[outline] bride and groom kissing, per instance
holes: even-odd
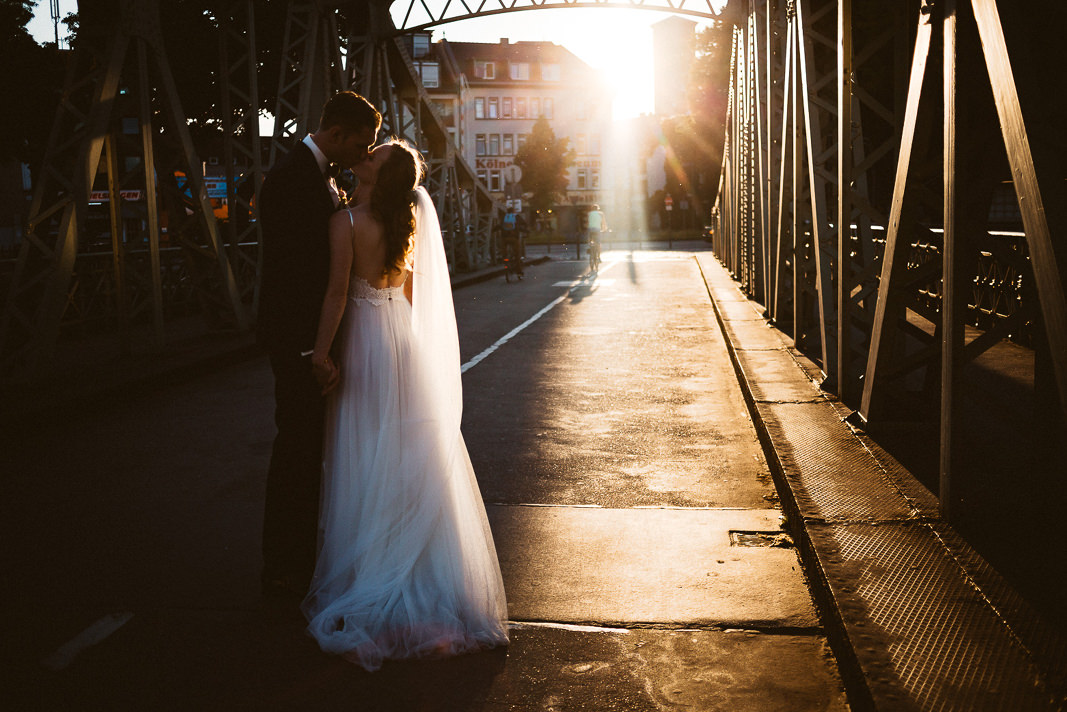
[[[323,649],[374,671],[386,660],[454,655],[507,643],[506,606],[500,570],[480,493],[460,430],[462,399],[458,337],[447,264],[436,209],[421,183],[426,169],[420,153],[404,141],[392,138],[373,149],[382,115],[364,98],[348,90],[335,95],[324,105],[318,129],[293,147],[269,171],[258,197],[264,245],[257,335],[267,349],[274,378],[276,434],[267,479],[263,542],[265,595],[293,599],[299,595],[309,631]],[[351,169],[359,183],[346,207],[329,170],[330,163]]]

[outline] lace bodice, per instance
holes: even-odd
[[[350,284],[349,299],[356,302],[367,302],[375,306],[381,306],[394,299],[404,299],[403,285],[393,287],[377,288],[373,287],[363,277],[354,277]]]

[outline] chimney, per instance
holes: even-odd
[[[503,46],[505,46],[509,45],[509,38],[501,38],[499,43]]]

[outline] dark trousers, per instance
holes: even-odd
[[[267,479],[263,534],[264,582],[282,580],[290,586],[306,591],[311,579],[316,557],[323,440],[324,400],[311,371],[310,360],[294,352],[281,353],[273,349],[270,360],[275,380],[275,421],[277,429]]]

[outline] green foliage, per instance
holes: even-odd
[[[536,121],[526,142],[516,155],[515,162],[522,170],[522,182],[524,190],[532,194],[530,205],[535,210],[546,210],[552,208],[563,194],[568,183],[567,171],[575,160],[575,151],[570,147],[568,138],[557,138],[547,120],[542,117]]]
[[[30,162],[38,160],[43,153],[57,103],[64,70],[64,58],[53,44],[38,45],[26,29],[36,3],[30,0],[0,0],[0,74],[0,96],[4,97],[5,109],[0,115],[0,161],[16,160]]]
[[[221,96],[219,43],[223,28],[239,27],[246,21],[243,15],[231,16],[228,11],[241,9],[243,5],[215,0],[169,0],[159,3],[161,32],[168,62],[194,140],[219,140],[221,136]],[[284,0],[260,0],[254,4],[257,69],[257,91],[260,110],[273,111],[275,107],[282,45],[288,3]],[[99,0],[93,3],[82,3],[79,16],[71,17],[72,47],[88,44],[99,52],[111,38],[116,10],[113,0]],[[231,73],[231,79],[242,93],[249,93],[246,69]],[[230,55],[229,62],[235,64],[244,58]],[[153,82],[159,85],[158,78],[153,76]],[[233,107],[235,114],[241,107]]]

